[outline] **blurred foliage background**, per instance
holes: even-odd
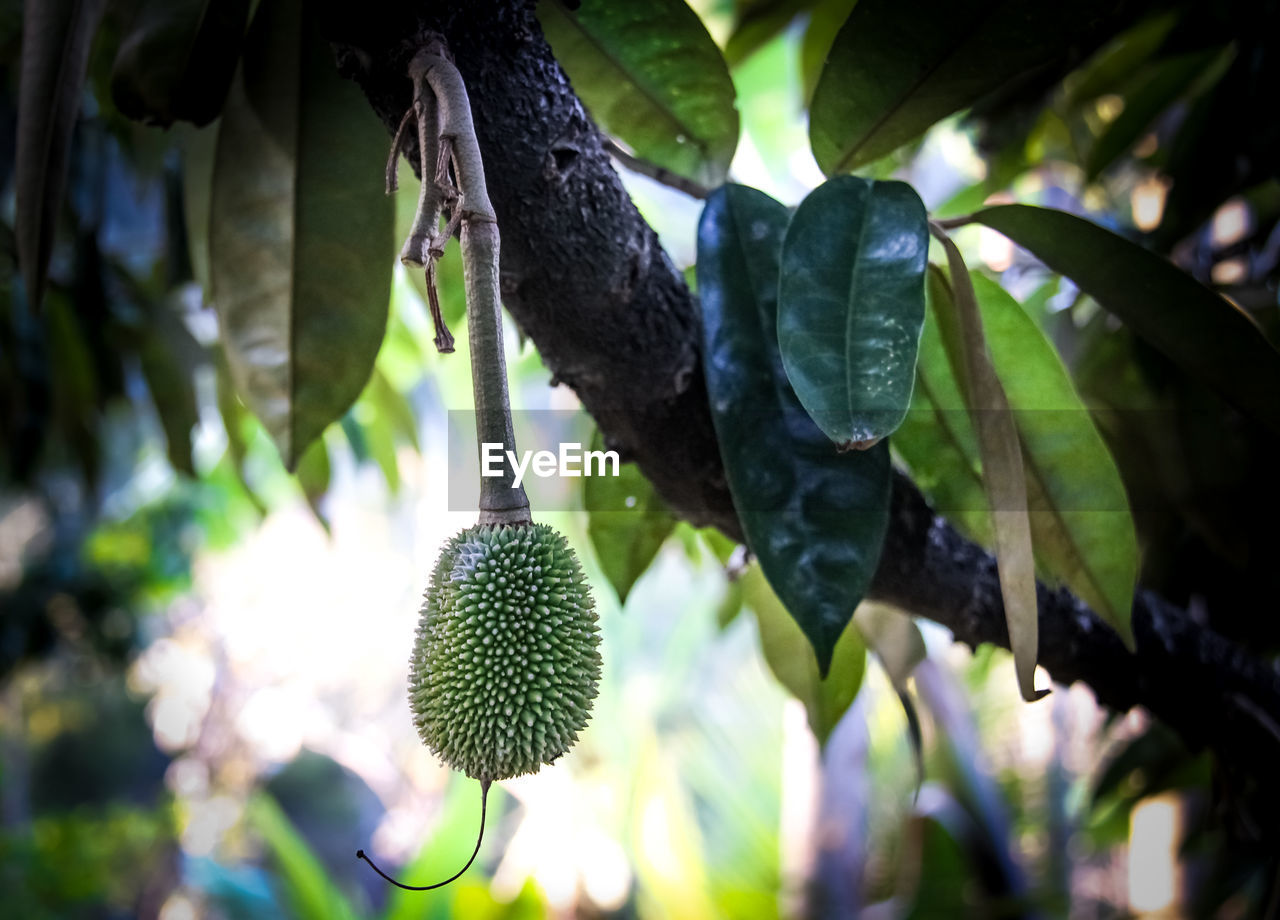
[[[774,678],[759,645],[772,600],[721,539],[667,518],[636,474],[624,479],[623,511],[588,514],[581,496],[543,518],[569,535],[593,579],[604,631],[605,676],[591,725],[571,757],[496,791],[478,866],[452,887],[422,895],[389,889],[352,857],[363,846],[409,881],[432,881],[467,853],[477,825],[478,790],[437,765],[414,736],[403,691],[418,601],[437,546],[474,516],[448,508],[447,411],[471,408],[457,252],[442,265],[440,289],[461,353],[436,355],[421,279],[396,266],[386,337],[364,394],[288,474],[266,432],[231,391],[191,232],[193,191],[213,128],[150,128],[122,117],[109,89],[124,19],[109,15],[92,51],[42,313],[29,308],[15,269],[13,156],[22,11],[0,2],[0,674],[0,867],[6,915],[25,918],[774,917],[802,913],[813,880],[871,916],[1115,916],[1167,910],[1235,918],[1277,909],[1277,861],[1242,792],[1218,785],[1211,762],[1136,711],[1120,718],[1099,710],[1085,687],[1063,688],[1035,707],[1017,701],[1006,653],[953,647],[946,632],[922,623],[927,654],[907,680],[870,659],[859,697],[819,748],[804,709]],[[906,177],[937,216],[961,214],[995,197],[1071,209],[1146,242],[1234,299],[1275,337],[1280,191],[1276,178],[1276,3],[1136,5],[1108,39],[1013,82],[874,165],[873,175]],[[1270,497],[1255,490],[1275,448],[1073,288],[993,232],[973,227],[957,235],[969,255],[1025,303],[1064,357],[1119,462],[1143,541],[1143,583],[1211,616],[1214,628],[1273,653],[1280,633],[1255,599],[1278,596]],[[703,0],[694,6],[729,61],[743,128],[730,175],[792,204],[823,179],[808,147],[805,101],[850,1]],[[630,172],[623,178],[678,265],[692,263],[698,202]],[[507,330],[514,408],[576,411],[573,395],[550,382],[535,350]],[[398,239],[412,218],[413,191],[396,198]]]

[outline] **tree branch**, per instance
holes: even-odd
[[[469,88],[492,201],[504,234],[500,285],[507,310],[534,341],[556,378],[571,386],[599,425],[609,448],[636,462],[677,515],[741,539],[713,432],[702,374],[696,301],[634,207],[611,165],[602,136],[589,119],[543,39],[528,5],[510,0],[476,0],[466,3],[389,4],[381,10],[330,5],[322,22],[344,73],[358,82],[392,135],[412,98],[406,66],[429,31],[444,34]],[[1059,683],[1086,682],[1103,704],[1120,712],[1141,704],[1195,746],[1210,745],[1232,769],[1263,778],[1280,762],[1280,673],[1150,593],[1140,593],[1132,617],[1138,651],[1130,653],[1113,630],[1070,593],[1040,585],[1040,662]],[[895,476],[891,525],[871,595],[944,625],[969,646],[1009,645],[994,558],[934,514],[909,478]],[[409,160],[416,162],[416,139],[408,137]]]
[[[605,148],[612,158],[631,171],[640,174],[694,198],[706,199],[712,190],[701,184],[634,155],[625,150],[612,139],[606,136],[604,140]]]

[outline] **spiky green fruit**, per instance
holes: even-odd
[[[568,751],[586,724],[600,675],[599,632],[592,598],[575,554],[561,535],[546,524],[516,526],[477,525],[460,532],[446,544],[432,574],[422,609],[410,670],[410,705],[420,737],[444,762],[474,778],[496,780],[533,772]]]

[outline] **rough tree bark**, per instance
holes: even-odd
[[[742,539],[716,446],[702,374],[696,301],[626,194],[595,128],[542,37],[529,4],[515,0],[471,0],[465,3],[325,4],[321,22],[344,74],[358,82],[391,135],[412,99],[407,64],[429,33],[443,34],[468,85],[492,199],[502,230],[502,292],[507,311],[534,341],[557,382],[572,387],[603,432],[608,446],[636,462],[674,511],[694,524],[715,526],[733,538]],[[1069,592],[1040,586],[1040,661],[1056,681],[1088,683],[1101,703],[1120,712],[1140,704],[1178,732],[1192,746],[1210,745],[1228,768],[1256,780],[1269,775],[1280,758],[1280,672],[1152,594],[1140,592],[1133,613],[1137,653],[1128,652],[1115,632]],[[985,642],[1009,647],[994,558],[935,515],[907,476],[896,474],[890,530],[870,595],[950,628],[957,639],[973,647]]]

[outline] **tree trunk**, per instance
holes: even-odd
[[[635,208],[611,165],[600,136],[543,39],[530,5],[512,0],[474,0],[464,3],[322,4],[321,19],[344,74],[359,83],[391,136],[412,99],[407,64],[431,32],[443,35],[468,86],[491,196],[502,233],[501,287],[505,307],[538,348],[556,383],[571,386],[603,432],[607,447],[636,462],[674,512],[698,526],[714,526],[735,539],[742,539],[716,444],[703,377],[697,302]],[[1113,630],[1070,593],[1040,585],[1040,662],[1061,684],[1084,680],[1102,703],[1120,712],[1142,704],[1194,746],[1211,745],[1227,769],[1252,782],[1270,775],[1280,758],[1280,673],[1149,592],[1140,592],[1132,614],[1137,651],[1130,653]],[[943,624],[965,643],[1009,645],[994,558],[935,515],[906,475],[895,474],[891,525],[870,596]],[[407,154],[416,164],[416,139]]]

